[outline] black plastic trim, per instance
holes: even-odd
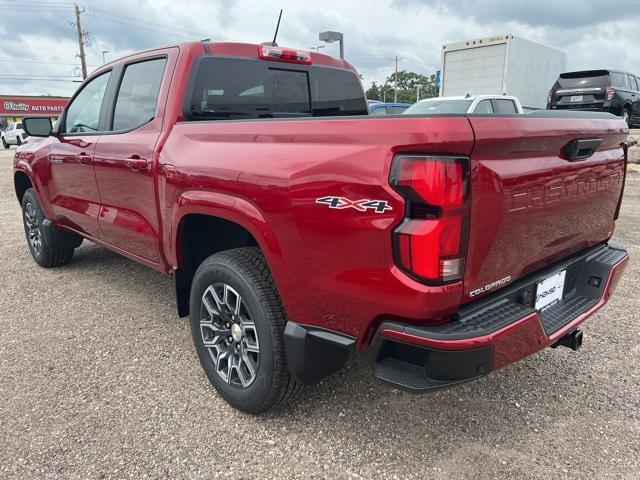
[[[61,250],[77,248],[82,244],[83,238],[79,236],[61,230],[55,227],[52,221],[48,219],[43,219],[41,226],[46,245],[49,247],[56,250]]]
[[[490,346],[454,351],[448,351],[414,346],[391,340],[384,339],[377,345],[375,367],[375,374],[378,379],[397,387],[418,393],[451,386],[470,381],[489,373],[493,370],[492,359],[492,350]]]
[[[300,382],[306,384],[313,383],[338,371],[344,366],[350,352],[354,350],[356,341],[354,337],[328,330],[309,326],[304,326],[292,321],[288,321],[285,328],[284,337],[287,361],[290,373]]]
[[[182,318],[189,316],[190,306],[190,291],[193,277],[195,272],[191,268],[183,267],[175,267],[172,271],[171,275],[176,299],[176,304],[178,316]]]

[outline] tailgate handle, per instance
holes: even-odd
[[[603,141],[599,138],[594,138],[590,139],[576,139],[572,141],[563,149],[563,153],[569,161],[576,161],[585,159],[591,157],[600,146]]]

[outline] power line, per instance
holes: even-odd
[[[77,66],[79,63],[57,62],[44,61],[34,60],[10,59],[0,59],[0,62],[20,63],[35,64],[63,65],[64,66]],[[97,67],[100,65],[87,64],[87,66],[93,67]]]
[[[85,7],[89,10],[97,12],[101,15],[105,15],[109,17],[114,17],[111,19],[119,19],[130,22],[135,22],[135,26],[139,26],[140,22],[153,27],[155,27],[161,30],[169,30],[184,34],[188,34],[190,36],[196,35],[209,36],[213,38],[222,39],[221,37],[212,36],[208,33],[189,30],[179,27],[150,21],[131,16],[111,12],[93,7]]]

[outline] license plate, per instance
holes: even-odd
[[[566,274],[566,270],[554,274],[539,282],[538,282],[536,290],[535,309],[541,311],[549,307],[562,299]]]
[[[575,95],[570,97],[570,102],[582,102],[583,100],[583,95]]]

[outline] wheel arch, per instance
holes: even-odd
[[[173,265],[172,273],[176,295],[178,314],[182,317],[189,314],[189,298],[191,283],[196,270],[203,260],[216,253],[229,249],[256,246],[261,250],[277,284],[278,259],[281,255],[278,243],[272,230],[261,213],[255,205],[243,199],[216,192],[198,192],[182,193],[175,203],[171,233],[167,240],[168,262]]]
[[[35,188],[35,183],[31,179],[28,173],[22,170],[16,170],[14,174],[14,187],[17,199],[21,204],[25,193],[29,188]],[[36,191],[36,196],[38,193]]]

